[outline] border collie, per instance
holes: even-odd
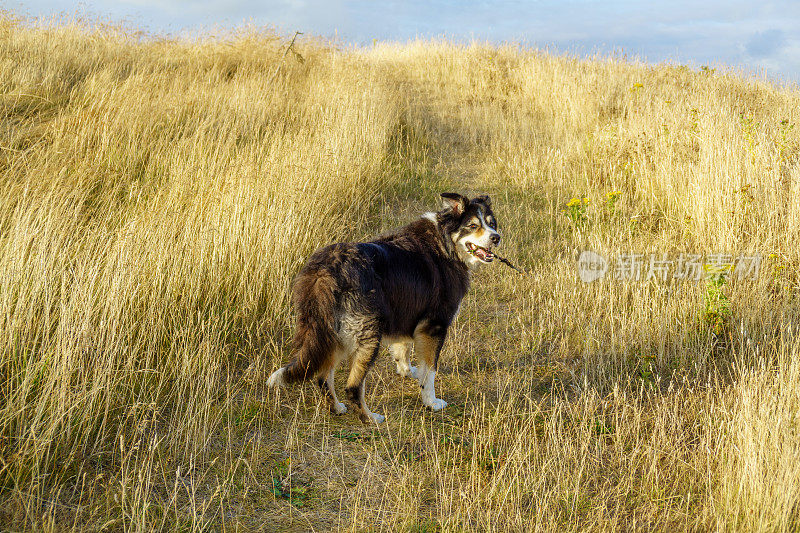
[[[471,200],[459,194],[442,193],[443,209],[436,213],[431,212],[402,228],[364,243],[336,243],[315,251],[293,282],[293,302],[297,315],[297,325],[292,346],[293,360],[269,376],[268,385],[274,387],[310,379],[316,379],[333,412],[339,415],[347,411],[346,406],[338,400],[334,387],[334,370],[341,360],[351,357],[351,367],[345,391],[363,422],[382,422],[385,417],[370,411],[365,402],[364,381],[383,344],[389,347],[401,376],[418,379],[423,404],[434,411],[444,408],[447,402],[435,397],[434,381],[440,353],[449,327],[469,286],[471,269],[495,259],[491,249],[501,241],[489,196],[479,196]],[[418,368],[408,365],[412,343],[418,362]]]

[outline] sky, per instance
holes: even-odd
[[[355,44],[369,44],[374,40],[405,41],[421,37],[443,37],[457,41],[481,40],[496,43],[512,42],[580,56],[616,53],[651,63],[669,62],[693,66],[730,67],[785,82],[800,83],[800,1],[752,1],[734,0],[682,1],[512,0],[499,1],[455,0],[90,0],[79,3],[62,0],[0,1],[0,7],[20,15],[35,17],[67,14],[118,22],[154,33],[178,36],[185,33],[249,24],[274,27],[287,34],[297,31]]]

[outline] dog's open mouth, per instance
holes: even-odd
[[[487,263],[492,261],[495,257],[493,253],[487,249],[482,247],[478,246],[471,242],[466,242],[465,246],[466,246],[468,252],[482,261]]]

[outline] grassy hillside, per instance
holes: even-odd
[[[800,201],[800,91],[706,69],[631,64],[616,59],[578,60],[515,47],[460,46],[436,41],[348,50],[300,37],[290,51],[287,37],[252,31],[190,42],[141,38],[117,29],[60,25],[32,27],[5,15],[0,25],[0,530],[321,530],[493,531],[676,530],[791,531],[800,527]],[[267,375],[285,361],[293,323],[288,294],[291,278],[314,248],[333,241],[361,239],[408,222],[438,205],[440,191],[491,194],[504,238],[503,253],[533,272],[527,277],[493,263],[477,274],[441,357],[440,396],[451,404],[439,414],[424,410],[415,384],[396,377],[389,357],[382,357],[367,382],[370,407],[388,417],[380,428],[326,413],[312,385],[275,393],[265,388]],[[628,254],[702,254],[707,268],[698,281],[612,279],[615,258]],[[710,253],[764,256],[757,279],[740,279],[731,271],[713,269]],[[588,284],[579,280],[575,262],[583,250],[594,250],[613,261],[607,279]]]

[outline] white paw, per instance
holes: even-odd
[[[347,408],[345,404],[340,402],[336,402],[333,406],[333,410],[335,414],[339,415],[343,414],[347,412]]]
[[[283,375],[285,371],[285,368],[280,368],[273,373],[268,379],[267,383],[268,387],[272,388],[281,387],[284,385]]]
[[[384,416],[376,413],[369,413],[369,418],[374,422],[378,424],[384,422],[385,418]]]
[[[438,411],[442,409],[447,406],[447,402],[441,399],[435,398],[429,402],[425,402],[425,405],[429,408],[434,411]]]
[[[410,377],[416,379],[418,375],[417,367],[413,366],[404,367],[402,368],[398,366],[395,372],[402,377],[406,378]]]

